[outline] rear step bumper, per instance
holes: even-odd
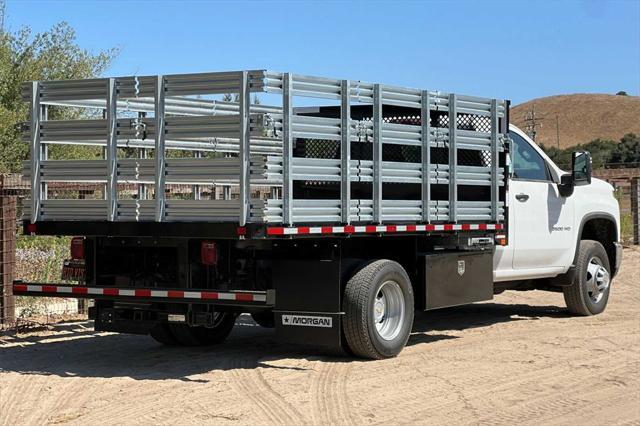
[[[79,298],[147,302],[190,303],[243,306],[253,306],[272,307],[275,303],[275,291],[271,290],[265,291],[220,291],[189,289],[127,288],[105,287],[91,287],[76,285],[49,283],[29,283],[17,280],[13,284],[13,295],[24,296]]]

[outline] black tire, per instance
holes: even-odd
[[[206,346],[220,343],[226,339],[235,325],[236,314],[230,313],[220,313],[218,318],[215,323],[214,327],[208,328],[209,327],[191,326],[184,324],[170,324],[169,326],[172,333],[180,344],[187,346]]]
[[[160,343],[164,345],[171,346],[178,344],[178,341],[172,333],[168,325],[164,323],[157,323],[150,331],[150,336],[155,340]]]
[[[391,260],[377,260],[363,267],[350,279],[346,285],[343,302],[343,309],[345,313],[343,324],[343,329],[349,348],[354,355],[365,358],[376,359],[390,358],[398,355],[407,343],[412,328],[414,315],[414,299],[413,290],[408,275],[401,265]],[[389,283],[396,283],[399,288],[398,300],[402,300],[404,304],[403,314],[392,316],[398,318],[398,324],[391,329],[396,331],[386,338],[381,337],[382,331],[378,331],[374,317],[374,311],[377,297],[382,293],[381,289]],[[393,289],[397,291],[394,285],[390,284]]]
[[[568,309],[572,314],[584,316],[596,315],[604,311],[607,304],[610,292],[611,270],[607,254],[603,246],[599,242],[591,240],[582,240],[580,242],[574,281],[571,286],[563,287],[564,298]],[[606,276],[607,284],[605,289],[596,292],[590,284],[590,280],[594,280],[592,270],[598,270],[598,266],[592,265],[594,261],[606,270]],[[597,282],[603,283],[602,278],[605,275],[598,275],[599,281]]]
[[[260,326],[266,328],[275,328],[275,316],[272,310],[264,311],[251,313],[252,319]]]

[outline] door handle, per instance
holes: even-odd
[[[529,199],[529,195],[527,194],[521,193],[516,195],[516,199],[519,201],[525,202],[526,201]]]

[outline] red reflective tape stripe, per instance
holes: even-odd
[[[236,293],[235,296],[236,300],[239,301],[253,301],[253,295],[251,294]]]
[[[14,284],[13,289],[15,291],[27,291],[27,285],[21,284]]]
[[[399,226],[404,226],[407,232],[429,231],[453,231],[462,230],[466,231],[475,229],[482,230],[499,230],[504,229],[504,224],[425,224],[423,229],[419,229],[417,224],[397,225],[393,224],[389,225],[365,225],[363,230],[353,225],[337,226],[322,226],[318,227],[321,234],[332,234],[341,233],[350,234],[363,232],[368,233],[399,232]],[[299,227],[267,227],[266,234],[270,236],[279,235],[294,235],[298,234],[303,235],[311,234],[311,227],[307,226]]]
[[[169,290],[167,293],[169,298],[184,298],[184,291]]]
[[[57,291],[57,286],[45,285],[43,285],[42,288],[42,292],[51,293],[56,293]]]
[[[116,288],[104,288],[103,291],[103,295],[108,296],[118,296],[119,294],[119,290]]]
[[[76,286],[72,287],[72,293],[75,294],[87,294],[88,290],[86,287],[74,287]]]
[[[151,297],[151,290],[143,289],[137,289],[134,291],[135,297]]]
[[[204,299],[219,299],[219,294],[216,292],[201,292],[201,298]]]
[[[271,227],[267,228],[267,235],[284,235],[284,228],[280,227]]]

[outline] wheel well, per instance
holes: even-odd
[[[583,224],[580,240],[592,240],[600,242],[607,252],[609,263],[612,268],[615,263],[616,250],[614,243],[618,240],[617,235],[617,229],[615,224],[612,220],[605,218],[592,218]]]

